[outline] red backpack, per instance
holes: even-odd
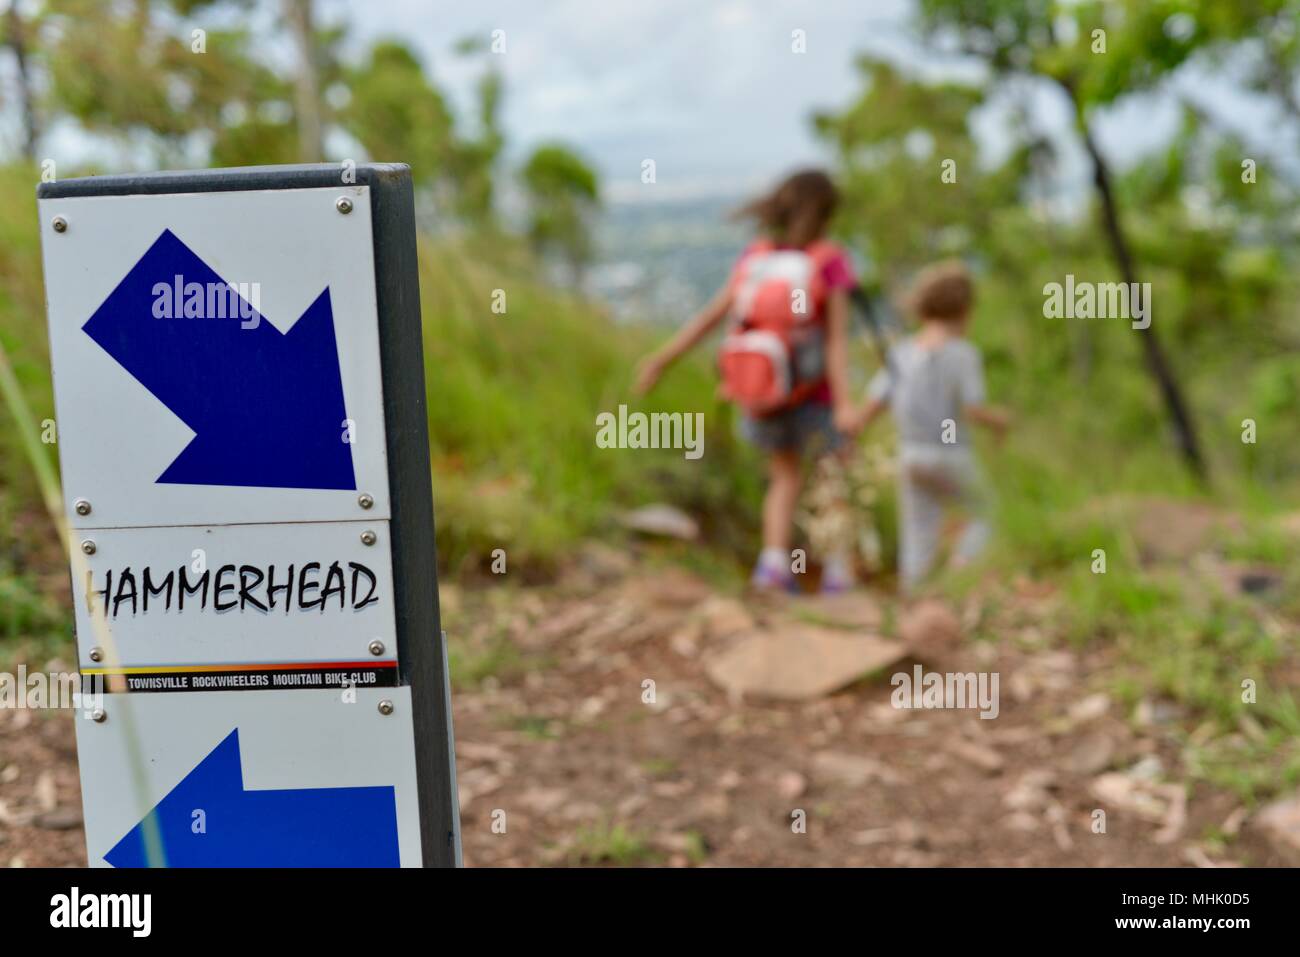
[[[802,249],[781,248],[767,241],[753,244],[736,267],[732,280],[733,322],[720,348],[721,393],[754,417],[770,416],[802,403],[825,384],[824,332],[827,291],[823,276],[825,265],[839,252],[834,245],[820,241]]]

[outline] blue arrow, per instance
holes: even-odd
[[[329,489],[356,489],[350,445],[343,440],[346,415],[330,297],[328,286],[286,334],[280,332],[241,299],[250,318],[156,318],[157,283],[173,289],[176,282],[226,285],[224,280],[168,229],[164,231],[84,325],[83,331],[197,434],[156,481],[173,484]]]
[[[148,867],[144,835],[147,820],[153,817],[161,837],[166,867],[395,867],[400,865],[394,788],[389,786],[260,791],[244,790],[237,728],[218,745],[104,856],[113,867]],[[195,833],[196,811],[203,811],[204,833]]]

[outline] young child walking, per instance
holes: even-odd
[[[852,418],[850,432],[860,431],[888,407],[892,410],[899,434],[898,481],[900,554],[899,559],[900,587],[907,593],[931,571],[939,545],[944,516],[950,506],[959,505],[972,513],[952,556],[955,563],[965,563],[976,556],[989,538],[980,475],[973,455],[968,421],[988,428],[1001,436],[1010,425],[1007,412],[987,404],[979,349],[966,339],[973,302],[973,283],[964,266],[956,261],[930,266],[918,276],[909,303],[920,325],[916,333],[890,350],[887,365],[873,378],[865,401]]]
[[[744,250],[727,281],[708,304],[664,346],[643,361],[638,374],[637,391],[647,393],[670,366],[726,320],[729,326],[719,354],[722,394],[739,405],[741,435],[766,454],[768,479],[762,514],[763,546],[751,579],[752,585],[759,590],[795,590],[791,548],[794,515],[802,487],[804,462],[836,450],[858,411],[847,390],[849,292],[857,282],[845,251],[824,238],[839,199],[830,177],[818,170],[805,170],[788,177],[771,193],[743,208],[737,215],[755,219],[763,235]],[[823,556],[822,591],[843,591],[854,584],[848,553]]]

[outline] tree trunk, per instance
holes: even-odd
[[[33,101],[30,76],[27,58],[27,41],[24,24],[18,10],[18,2],[12,2],[9,6],[6,18],[6,29],[9,45],[15,56],[19,103],[23,133],[22,154],[27,161],[34,162],[36,158],[36,147],[39,133]]]
[[[1139,331],[1147,366],[1157,383],[1173,427],[1180,451],[1188,467],[1197,478],[1203,481],[1207,478],[1207,468],[1201,452],[1194,424],[1182,391],[1164,351],[1154,323]],[[1065,89],[1075,107],[1077,120],[1084,145],[1094,165],[1094,183],[1101,204],[1105,234],[1123,281],[1132,289],[1136,279],[1136,270],[1127,239],[1120,221],[1108,165],[1093,138],[1070,84],[1064,83]]]
[[[323,140],[320,96],[313,27],[312,0],[284,0],[284,10],[298,53],[298,66],[296,78],[296,116],[300,159],[304,162],[320,162],[323,158]]]

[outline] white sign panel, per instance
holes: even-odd
[[[129,695],[129,720],[119,712],[103,723],[79,719],[76,725],[90,866],[275,866],[289,861],[298,866],[417,866],[421,864],[409,689],[357,690],[348,704],[340,694],[328,690],[243,693]],[[394,711],[385,717],[376,707],[379,700],[393,700]],[[121,729],[130,724],[134,741]]]
[[[40,204],[58,430],[76,440],[61,444],[62,480],[70,522],[78,528],[387,519],[387,477],[368,187],[45,199]],[[353,204],[349,215],[340,215],[335,202],[346,195]],[[358,504],[363,493],[374,503],[366,510]]]
[[[385,363],[397,366],[405,395],[422,392],[420,369],[413,226],[396,204],[410,205],[409,178],[394,167],[369,168],[367,182],[296,188],[337,177],[327,166],[196,174],[178,191],[171,175],[43,186],[40,209],[62,480],[70,529],[80,671],[108,691],[77,723],[89,863],[116,866],[390,866],[422,864],[422,854],[452,864],[458,851],[447,695],[433,599],[417,576],[432,576],[432,509],[420,485],[390,485],[389,458],[407,462],[401,474],[428,480],[423,398],[395,411],[408,445],[389,444],[384,402]],[[404,500],[419,511],[397,570],[390,525]],[[381,209],[396,260],[378,280],[372,212]],[[436,766],[416,757],[416,707],[438,734]],[[432,665],[445,687],[409,683],[407,652]],[[393,340],[380,341],[380,288],[387,291]],[[439,788],[438,835],[423,816]],[[232,177],[273,187],[228,190]]]
[[[94,531],[95,553],[85,559],[85,571],[73,581],[79,634],[94,635],[93,613],[111,632],[117,668],[135,674],[175,674],[195,666],[241,666],[252,669],[290,664],[394,663],[396,647],[391,556],[372,523],[344,522],[274,525],[108,529]],[[103,663],[89,657],[90,648],[82,647],[82,674],[104,673]]]

